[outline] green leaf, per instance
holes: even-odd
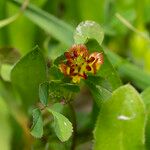
[[[59,80],[52,80],[54,81],[50,81],[49,84],[49,91],[52,92],[57,90],[60,89],[61,81]]]
[[[61,85],[63,89],[64,87],[67,91],[74,92],[76,93],[80,91],[80,89],[78,85],[70,83],[62,83]]]
[[[64,76],[61,72],[59,68],[56,66],[54,65],[50,67],[49,72],[49,79],[52,80],[61,80]]]
[[[103,104],[100,111],[96,125],[96,127],[94,133],[95,142],[94,145],[94,150],[101,150],[99,149],[108,150],[120,150],[122,149],[127,150],[140,150],[144,149],[144,138],[146,117],[145,114],[145,110],[143,102],[141,98],[135,89],[130,85],[126,85],[119,88],[113,92],[112,97],[105,102]]]
[[[40,101],[43,105],[47,106],[48,102],[49,92],[49,83],[47,82],[43,82],[45,83],[40,84],[39,89],[39,95]]]
[[[63,104],[59,103],[56,103],[52,105],[50,109],[59,113],[61,113],[63,109],[64,105],[63,107]]]
[[[33,124],[31,128],[31,133],[34,137],[39,138],[41,138],[43,134],[43,124],[41,112],[37,107],[36,109],[34,109],[32,113],[33,117]]]
[[[35,23],[50,34],[51,35],[60,41],[67,45],[72,45],[73,41],[73,28],[69,25],[62,21],[56,18],[52,15],[47,13],[36,7],[32,5],[28,5],[24,12],[25,16],[26,16]],[[18,6],[21,6],[21,3],[17,0],[13,0],[12,2]]]
[[[106,100],[111,97],[111,92],[105,88],[99,85],[94,84],[88,80],[89,81],[84,82],[88,85],[88,89],[89,88],[92,95],[95,101],[100,108],[101,106],[101,104]]]
[[[77,27],[74,35],[74,39],[76,44],[81,44],[86,43],[88,39],[96,39],[100,45],[101,45],[104,38],[104,32],[100,25],[93,21],[84,21],[86,22],[81,22]]]
[[[141,95],[146,106],[150,106],[150,87],[146,88],[141,94]]]
[[[146,88],[141,94],[141,96],[146,106],[146,110],[147,120],[146,125],[145,140],[147,149],[149,149],[150,145],[150,87]]]
[[[8,81],[10,81],[10,75],[12,67],[12,65],[4,64],[3,64],[0,69],[0,74],[3,80]]]
[[[62,88],[60,88],[61,84],[61,82],[59,81],[53,80],[55,81],[50,81],[49,86],[49,91],[50,99],[56,101],[57,101],[61,100],[64,96],[62,90]]]
[[[52,113],[52,114],[54,118],[54,129],[57,136],[62,142],[64,142],[68,140],[72,134],[73,128],[71,123],[66,117],[59,113],[55,111],[52,111],[54,110],[48,108],[47,110],[51,113]]]
[[[16,63],[16,60],[17,62],[20,57],[20,54],[17,50],[17,49],[10,47],[3,47],[1,48],[0,49],[0,65],[1,63],[4,64],[12,64]]]
[[[66,59],[64,54],[63,54],[59,56],[55,59],[54,64],[57,66],[61,63]]]
[[[51,100],[57,101],[61,101],[63,99],[67,101],[71,100],[73,95],[74,94],[75,94],[80,91],[80,89],[78,85],[70,83],[62,82],[59,80],[53,80],[55,81],[51,81],[49,84],[49,93]]]
[[[45,82],[46,80],[46,66],[45,61],[41,53],[38,48],[35,48],[35,49],[23,57],[14,67],[11,72],[11,80],[13,85],[20,95],[23,101],[23,106],[25,106],[27,108],[33,104],[38,100],[39,94],[38,96],[39,88],[39,84]]]
[[[88,75],[88,77],[86,81],[88,81],[96,85],[102,86],[104,88],[111,92],[113,92],[111,90],[111,86],[108,81],[108,80],[105,79],[99,76],[95,75]]]
[[[0,48],[0,76],[1,76],[3,80],[8,81],[10,81],[10,76],[11,70],[13,66],[13,64],[17,62],[17,61],[20,57],[20,55],[18,51],[14,48],[10,47],[4,47]]]

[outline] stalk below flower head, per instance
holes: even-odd
[[[89,54],[89,51],[88,51],[86,46],[81,44],[77,45],[73,45],[68,51],[64,53],[66,60],[59,65],[59,67],[62,73],[67,76],[71,77],[73,82],[75,83],[79,83],[81,79],[87,79],[87,74],[89,73],[96,74],[100,67],[103,63],[103,54],[98,52],[95,52],[91,54]]]

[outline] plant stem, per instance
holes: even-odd
[[[71,150],[75,150],[76,144],[77,128],[76,115],[75,110],[72,104],[70,102],[69,105],[71,112],[72,116],[73,128],[73,135],[72,139]]]

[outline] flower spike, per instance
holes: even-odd
[[[95,52],[91,54],[90,55],[85,45],[80,44],[78,45],[73,45],[68,51],[64,53],[66,60],[66,61],[60,64],[59,67],[62,73],[67,76],[71,77],[73,82],[75,83],[79,83],[81,79],[87,79],[87,74],[89,73],[96,74],[96,73],[100,68],[100,67],[103,63],[103,54],[101,53]]]

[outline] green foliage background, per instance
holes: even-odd
[[[73,94],[78,92],[73,104],[76,111],[76,121],[77,125],[76,138],[76,150],[88,149],[101,150],[136,150],[150,150],[150,111],[149,107],[150,97],[150,40],[149,36],[150,28],[150,0],[127,0],[125,1],[119,0],[29,0],[21,1],[15,0],[0,0],[0,150],[19,150],[23,149],[27,150],[31,149],[40,150],[64,150],[73,149],[72,145],[73,137],[69,138],[72,133],[72,126],[70,122],[74,125],[74,115],[68,105],[62,106],[56,103],[65,96],[69,99],[68,91]],[[102,51],[104,55],[104,63],[96,77],[91,76],[83,83],[81,83],[79,92],[79,87],[68,83],[51,82],[47,85],[47,81],[63,79],[56,66],[49,68],[54,60],[61,55],[74,43],[85,43],[89,50],[98,51]],[[80,24],[83,37],[73,36],[78,34],[76,28],[81,21],[91,20],[97,22],[101,27],[94,25],[94,30],[86,28]],[[52,107],[47,109],[48,114],[32,108],[39,107],[39,99],[45,107],[49,98]],[[57,97],[47,97],[49,91]],[[65,130],[64,122],[67,124],[68,130]],[[36,140],[31,134],[41,138]],[[87,43],[87,36],[90,40]],[[33,125],[31,115],[33,115]],[[103,41],[103,32],[105,36]],[[35,47],[37,44],[40,48]]]

